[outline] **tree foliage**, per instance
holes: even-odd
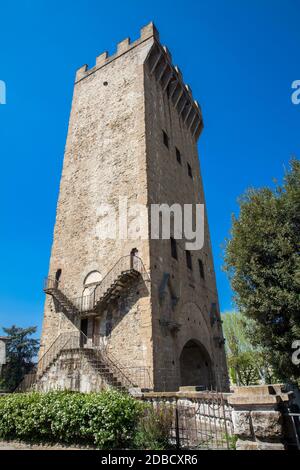
[[[253,321],[242,315],[238,312],[226,312],[223,316],[223,329],[226,340],[225,346],[230,376],[232,383],[239,385],[255,385],[261,383],[269,383],[274,380],[273,372],[263,349],[253,345],[249,333],[253,327]]]
[[[282,186],[278,186],[273,190],[268,188],[256,189],[249,189],[240,199],[240,214],[232,220],[231,238],[227,242],[225,250],[225,270],[228,272],[235,295],[235,301],[240,311],[247,317],[254,320],[252,327],[252,333],[253,343],[264,349],[273,368],[280,379],[298,381],[300,374],[299,365],[292,364],[292,344],[294,340],[300,339],[300,261],[299,257],[300,249],[300,162],[294,158],[291,162],[291,167],[285,176]]]
[[[33,361],[38,352],[39,345],[39,341],[31,336],[36,332],[37,328],[35,327],[21,328],[14,325],[12,327],[3,329],[8,339],[6,347],[7,353],[7,363],[3,370],[2,379],[2,386],[6,389],[10,391],[14,390],[24,375],[30,371],[34,365]]]

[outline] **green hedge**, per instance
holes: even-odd
[[[43,394],[39,393],[13,394],[0,396],[0,439],[20,439],[30,441],[40,441],[70,443],[92,444],[100,448],[130,448],[134,443],[136,430],[140,419],[143,415],[144,405],[128,395],[111,390],[98,393],[85,394],[74,392],[51,392]]]

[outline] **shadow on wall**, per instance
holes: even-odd
[[[109,346],[109,339],[115,329],[129,312],[133,310],[135,305],[139,299],[149,296],[149,290],[144,279],[140,278],[120,294],[119,298],[107,305],[107,309],[102,312],[101,316],[99,311],[99,318],[95,318],[94,331],[94,344],[98,346],[100,345],[101,340],[105,338],[108,346]]]
[[[214,388],[214,380],[212,368],[212,362],[206,349],[199,341],[192,339],[186,343],[181,352],[179,361],[180,363],[180,386],[200,386],[206,389]]]

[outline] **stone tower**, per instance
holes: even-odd
[[[159,390],[176,390],[183,385],[198,385],[226,390],[227,384],[227,370],[209,232],[206,215],[204,245],[201,250],[187,251],[184,239],[150,239],[151,219],[146,237],[130,236],[103,237],[101,231],[104,214],[103,204],[113,208],[117,217],[122,217],[120,201],[127,197],[127,205],[138,204],[148,208],[153,204],[188,204],[205,203],[197,150],[197,142],[203,127],[201,111],[188,86],[184,84],[180,70],[173,66],[169,50],[160,44],[158,32],[152,22],[141,30],[140,38],[131,43],[128,38],[120,42],[114,55],[108,56],[106,52],[96,58],[96,65],[89,69],[86,65],[77,70],[62,173],[48,280],[45,285],[46,297],[40,355],[40,377],[45,373],[46,366],[59,360],[60,352],[73,346],[68,338],[82,332],[80,342],[75,346],[101,355],[134,384]],[[74,366],[80,379],[80,363]]]

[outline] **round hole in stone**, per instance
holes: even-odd
[[[107,86],[108,84],[107,80],[106,82],[105,80],[103,83],[104,86]]]

